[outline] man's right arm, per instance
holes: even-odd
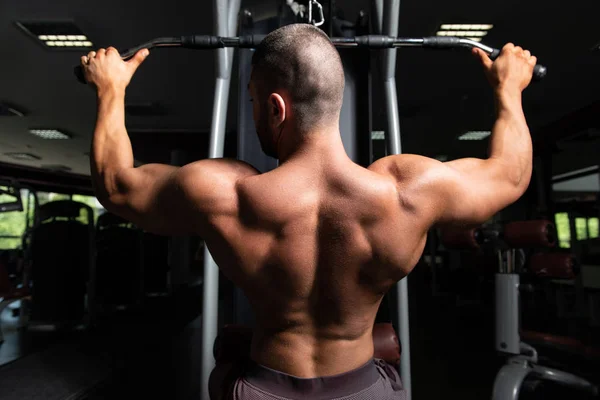
[[[498,212],[519,199],[525,192],[529,185],[532,172],[532,144],[530,134],[521,105],[521,92],[506,89],[497,89],[496,100],[498,117],[491,133],[489,159],[477,159],[473,158],[461,159],[445,163],[431,171],[440,175],[434,181],[438,188],[432,188],[444,202],[439,208],[434,222],[451,223],[481,224]]]
[[[532,171],[532,145],[529,131],[521,105],[521,93],[529,83],[536,60],[529,53],[511,45],[506,45],[501,56],[494,64],[483,53],[479,54],[495,92],[497,115],[497,119],[492,131],[489,155],[487,159],[466,158],[444,163],[429,158],[411,155],[402,155],[386,157],[373,164],[370,169],[393,177],[398,183],[398,194],[401,198],[401,204],[410,204],[412,209],[420,213],[419,217],[425,224],[425,229],[436,223],[480,224],[521,197],[529,185]]]

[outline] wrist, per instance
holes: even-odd
[[[494,93],[497,100],[502,101],[515,102],[520,102],[522,97],[522,92],[518,87],[510,86],[499,85],[494,89]]]
[[[496,107],[499,114],[505,111],[517,111],[522,110],[522,92],[517,88],[497,87],[495,91],[495,99]]]
[[[104,98],[119,97],[124,97],[125,95],[125,88],[121,88],[116,86],[106,86],[102,87],[98,87],[97,90],[97,97],[100,99]]]

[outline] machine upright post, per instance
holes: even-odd
[[[215,363],[213,352],[213,346],[217,335],[218,325],[218,293],[219,279],[218,268],[207,247],[205,247],[204,258],[203,303],[202,326],[202,369],[201,400],[209,400],[208,382]],[[224,149],[227,109],[232,69],[233,49],[217,49],[216,79],[210,141],[209,148],[209,158],[218,158],[223,157]],[[235,36],[237,29],[237,17],[240,6],[240,0],[213,0],[213,8],[216,36]]]
[[[402,154],[401,137],[396,82],[395,78],[396,68],[396,49],[384,50],[382,67],[384,83],[386,106],[388,121],[388,133],[386,137],[388,154]],[[410,344],[409,312],[407,278],[404,278],[396,284],[397,298],[396,310],[398,319],[399,338],[403,348],[400,365],[400,373],[407,396],[407,400],[411,399],[412,394],[411,379]],[[383,9],[383,19],[382,33],[389,36],[398,37],[400,0],[385,0],[383,8],[375,3],[376,11]]]

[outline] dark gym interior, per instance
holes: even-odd
[[[107,211],[96,197],[90,173],[90,148],[97,112],[94,90],[78,82],[73,69],[89,51],[113,46],[121,52],[157,38],[197,35],[236,36],[268,33],[285,24],[311,22],[298,9],[323,6],[323,31],[333,38],[388,34],[378,25],[376,7],[399,5],[396,38],[460,36],[499,50],[509,41],[530,50],[547,69],[547,76],[533,81],[523,94],[523,109],[533,142],[533,174],[524,196],[481,226],[465,229],[432,228],[418,264],[407,278],[408,303],[393,289],[384,298],[375,323],[391,323],[400,340],[402,362],[391,362],[400,370],[410,368],[411,398],[418,399],[588,399],[597,398],[600,381],[600,61],[599,2],[582,0],[567,3],[531,1],[351,0],[242,0],[229,35],[218,34],[218,4],[232,7],[238,0],[152,2],[148,1],[60,2],[0,0],[0,319],[0,400],[162,398],[207,400],[205,330],[206,257],[203,237],[159,236]],[[364,167],[390,154],[417,154],[446,162],[466,157],[485,158],[496,115],[494,97],[480,64],[465,48],[441,49],[413,46],[394,50],[339,48],[347,80],[340,129],[349,157]],[[255,132],[247,89],[252,49],[195,49],[156,47],[136,73],[126,93],[125,118],[136,166],[158,163],[182,166],[205,158],[224,157],[246,160],[263,173],[277,166],[277,161],[262,154]],[[228,325],[252,325],[251,309],[240,291],[219,271],[215,332]],[[216,80],[226,51],[232,55],[225,107],[222,154],[214,153]],[[395,77],[399,131],[391,127],[384,52],[396,52]],[[403,341],[401,307],[408,308],[410,341]],[[515,364],[527,371],[520,382],[516,377]],[[512,384],[519,386],[518,397],[508,396]],[[393,134],[402,146],[394,147]]]

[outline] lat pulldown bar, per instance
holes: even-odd
[[[493,61],[500,55],[500,50],[488,46],[470,39],[453,37],[398,38],[382,35],[365,35],[350,38],[340,37],[329,38],[336,47],[347,48],[356,47],[374,49],[384,49],[404,47],[419,47],[431,49],[479,48],[488,54]],[[249,35],[237,37],[225,37],[206,35],[192,35],[188,36],[158,38],[122,52],[121,57],[125,60],[129,59],[141,49],[150,49],[164,47],[181,47],[191,49],[216,49],[229,47],[246,48],[256,48],[266,35]],[[534,79],[539,80],[546,76],[547,70],[545,66],[539,64],[534,67]],[[82,67],[77,65],[75,72],[77,79],[82,83],[86,83]]]

